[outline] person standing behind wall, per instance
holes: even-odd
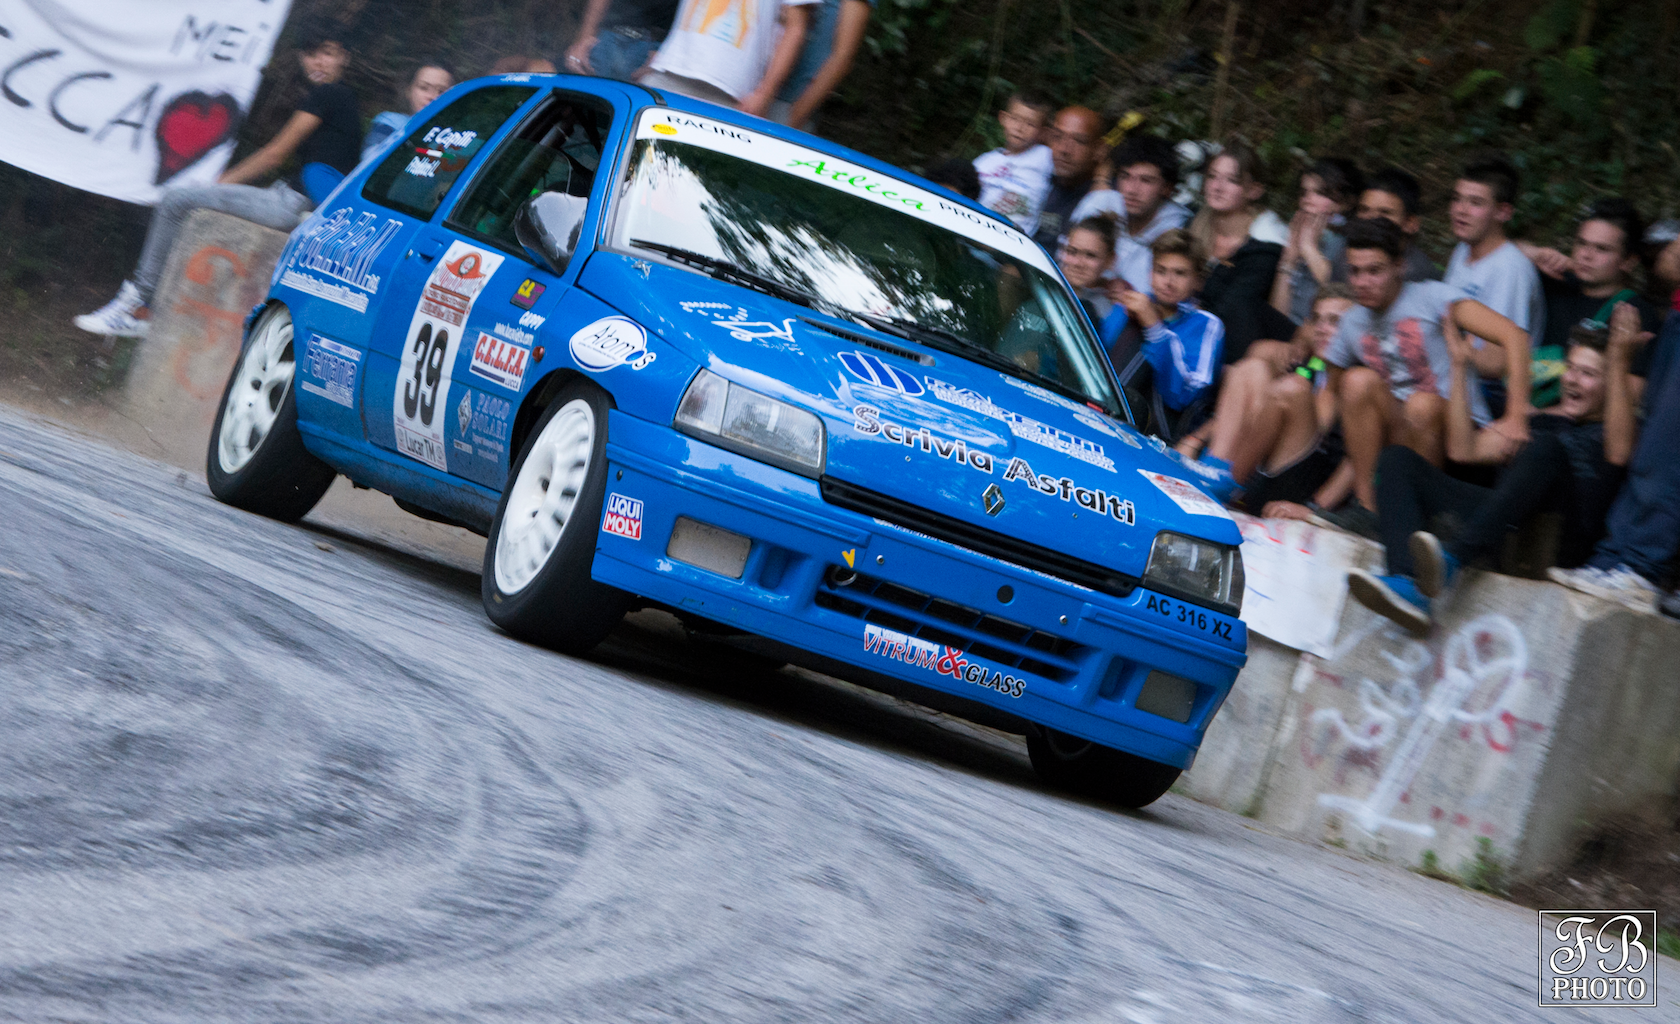
[[[665,38],[676,16],[679,0],[589,0],[576,39],[566,53],[563,63],[566,73],[592,75],[627,81],[643,68]]]
[[[364,161],[376,152],[395,135],[406,134],[406,126],[411,118],[454,85],[455,79],[452,71],[440,61],[433,60],[422,63],[417,67],[400,95],[405,111],[387,110],[375,115],[364,139],[361,154]]]
[[[822,0],[815,9],[798,60],[770,107],[768,116],[777,122],[811,132],[816,132],[816,114],[824,102],[849,74],[862,43],[877,0]]]
[[[649,63],[649,69],[637,81],[646,88],[673,92],[763,117],[798,59],[817,0],[683,0],[669,34]]]
[[[1038,225],[1033,237],[1047,252],[1056,253],[1062,232],[1070,225],[1074,211],[1093,187],[1096,168],[1106,154],[1107,148],[1103,140],[1105,129],[1104,119],[1094,110],[1081,106],[1070,106],[1058,111],[1044,132],[1044,141],[1051,147],[1052,165],[1051,186],[1040,209]]]

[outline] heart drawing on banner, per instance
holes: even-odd
[[[199,91],[190,91],[177,96],[166,104],[157,122],[156,132],[159,160],[155,183],[160,185],[192,165],[207,153],[234,136],[240,124],[242,112],[238,102],[227,93],[212,95]]]

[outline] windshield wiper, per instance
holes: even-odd
[[[831,309],[831,304],[825,300],[729,261],[687,249],[645,239],[630,239],[630,245],[652,251],[705,271],[712,277],[734,282],[810,308]]]
[[[851,311],[847,315],[881,331],[972,359],[1014,376],[1029,380],[1068,398],[1090,404],[1090,397],[1056,379],[1029,369],[1014,360],[972,340],[946,329],[924,325],[904,317],[875,315]]]

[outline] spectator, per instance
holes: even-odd
[[[73,323],[87,332],[115,337],[144,337],[148,328],[149,304],[179,230],[194,209],[212,209],[282,231],[291,231],[314,205],[324,199],[359,162],[362,134],[357,95],[340,81],[350,60],[347,49],[325,25],[307,25],[299,34],[299,59],[311,88],[276,136],[255,152],[221,174],[216,185],[173,189],[165,193],[155,208],[135,273],[122,284],[116,297],[95,312],[75,317]],[[295,154],[302,164],[294,179],[258,189],[250,184],[277,169]]]
[[[1213,419],[1178,445],[1180,453],[1199,459],[1212,472],[1203,474],[1205,487],[1221,501],[1229,500],[1240,486],[1244,489],[1243,501],[1257,511],[1274,502],[1305,504],[1319,494],[1343,460],[1343,444],[1333,429],[1337,419],[1335,391],[1327,387],[1328,374],[1324,356],[1337,333],[1341,319],[1355,303],[1347,285],[1333,282],[1318,290],[1303,339],[1308,345],[1287,360],[1272,360],[1261,354],[1250,355],[1225,369]]]
[[[1659,595],[1658,585],[1672,568],[1680,548],[1680,365],[1667,359],[1652,367],[1644,430],[1635,451],[1624,487],[1609,511],[1607,536],[1598,544],[1585,566],[1578,569],[1552,569],[1548,575],[1555,581],[1590,594],[1617,600],[1636,610],[1651,611]],[[1662,339],[1670,353],[1680,336],[1680,314],[1671,314],[1664,326]],[[1663,604],[1666,611],[1674,602],[1672,596]]]
[[[1311,315],[1318,290],[1332,282],[1334,266],[1346,249],[1340,231],[1357,203],[1363,188],[1363,174],[1351,160],[1333,157],[1318,160],[1301,173],[1299,206],[1289,225],[1289,234],[1273,285],[1271,300],[1273,307],[1299,325],[1305,323]]]
[[[797,61],[770,109],[770,117],[780,123],[811,132],[816,130],[816,114],[824,102],[848,75],[863,42],[868,24],[877,0],[820,0],[820,6],[813,8],[811,23]]]
[[[1119,146],[1112,156],[1113,182],[1106,181],[1099,170],[1091,192],[1080,202],[1072,218],[1074,223],[1103,213],[1117,218],[1118,229],[1114,275],[1125,284],[1113,287],[1115,296],[1128,289],[1146,289],[1153,270],[1152,243],[1167,231],[1184,227],[1190,220],[1190,210],[1169,198],[1179,182],[1180,165],[1176,151],[1168,141],[1152,136],[1131,136]]]
[[[1084,306],[1093,323],[1101,328],[1117,307],[1106,295],[1104,275],[1113,265],[1116,224],[1112,217],[1098,216],[1079,221],[1068,230],[1057,251],[1057,263]],[[1103,330],[1105,345],[1113,340]],[[1118,315],[1123,319],[1125,315],[1122,308]]]
[[[1201,299],[1203,307],[1225,324],[1224,361],[1235,362],[1245,355],[1251,343],[1262,338],[1292,338],[1295,325],[1275,323],[1281,319],[1269,305],[1269,298],[1288,232],[1281,219],[1261,205],[1266,189],[1266,172],[1257,152],[1243,143],[1228,144],[1210,163],[1203,183],[1204,205],[1188,228],[1210,260]]]
[[[1479,487],[1450,477],[1410,448],[1394,446],[1383,451],[1378,474],[1380,521],[1389,574],[1380,576],[1358,569],[1349,574],[1350,593],[1363,604],[1422,636],[1431,626],[1431,603],[1452,587],[1462,566],[1494,552],[1507,533],[1540,511],[1562,512],[1564,521],[1557,560],[1564,565],[1580,565],[1604,533],[1605,519],[1632,453],[1636,429],[1629,371],[1631,353],[1650,337],[1639,331],[1638,314],[1624,302],[1618,306],[1609,331],[1581,326],[1572,337],[1561,404],[1555,409],[1530,416],[1531,442],[1512,458],[1505,438],[1473,427],[1470,405],[1475,378],[1473,344],[1448,321],[1442,326],[1451,354],[1452,393],[1447,418],[1449,455],[1457,462],[1474,464],[1509,463],[1494,488]],[[1464,524],[1445,546],[1427,527],[1444,513]]]
[[[1080,202],[1092,189],[1095,170],[1105,154],[1103,118],[1095,111],[1082,106],[1070,106],[1058,111],[1044,133],[1044,141],[1051,147],[1052,163],[1051,185],[1040,208],[1038,226],[1032,237],[1047,251],[1055,252],[1064,229]]]
[[[389,110],[381,112],[374,117],[362,144],[361,159],[365,161],[394,136],[406,134],[406,127],[410,119],[454,85],[453,72],[442,63],[436,60],[419,64],[402,93],[404,111]]]
[[[1438,467],[1445,456],[1445,414],[1450,395],[1451,359],[1440,325],[1449,318],[1459,328],[1500,346],[1507,357],[1508,402],[1505,416],[1491,425],[1489,438],[1501,437],[1509,452],[1528,439],[1528,336],[1512,322],[1442,282],[1406,282],[1403,277],[1407,240],[1402,230],[1386,217],[1357,220],[1348,226],[1346,237],[1352,289],[1358,304],[1342,318],[1336,337],[1325,357],[1339,403],[1345,440],[1355,476],[1355,502],[1343,524],[1360,532],[1373,528],[1377,502],[1375,478],[1377,459],[1388,444],[1404,444]],[[1475,424],[1490,422],[1480,388],[1472,388],[1469,409]]]
[[[521,55],[509,55],[499,59],[492,65],[487,74],[492,75],[517,74],[551,74],[557,71],[556,65],[544,58]]]
[[[996,116],[1004,135],[1005,145],[975,158],[973,165],[981,180],[981,204],[1008,218],[1030,236],[1037,228],[1040,208],[1050,187],[1053,160],[1050,148],[1037,141],[1051,109],[1049,101],[1034,94],[1018,91],[1010,96]]]
[[[1389,220],[1401,228],[1407,242],[1403,263],[1403,280],[1407,283],[1441,279],[1441,273],[1434,263],[1417,247],[1416,240],[1421,228],[1421,189],[1415,177],[1395,167],[1387,167],[1368,177],[1356,209],[1356,216],[1361,219],[1380,217]],[[1334,264],[1333,279],[1343,281],[1350,280],[1345,257]]]
[[[922,174],[927,180],[944,187],[971,200],[978,201],[981,194],[981,180],[972,162],[951,157],[929,167]]]
[[[646,88],[666,90],[764,117],[799,56],[817,0],[741,0],[724,6],[709,0],[682,0],[677,19],[639,81]]]
[[[1657,310],[1637,293],[1633,276],[1640,263],[1639,249],[1643,236],[1644,224],[1633,204],[1615,196],[1593,202],[1576,229],[1574,246],[1567,257],[1556,249],[1516,243],[1541,272],[1546,304],[1545,329],[1534,355],[1537,364],[1535,404],[1550,404],[1557,399],[1562,354],[1572,328],[1585,319],[1605,324],[1617,302],[1627,301],[1639,312],[1644,331],[1656,332],[1662,323]],[[1635,356],[1633,367],[1637,397],[1643,394],[1644,379],[1649,373],[1651,353],[1647,348]]]
[[[1465,167],[1454,186],[1450,212],[1452,230],[1457,242],[1449,262],[1444,281],[1504,316],[1533,337],[1540,333],[1545,322],[1545,304],[1538,273],[1516,244],[1507,239],[1504,226],[1513,216],[1519,181],[1517,170],[1501,156],[1489,155],[1474,160]],[[1481,376],[1497,380],[1503,373],[1504,353],[1473,338],[1476,349],[1475,368]]]
[[[675,18],[679,0],[588,0],[576,38],[563,59],[567,73],[593,75],[627,81],[640,71],[664,39]]]
[[[1130,289],[1123,293],[1116,313],[1124,312],[1125,320],[1135,321],[1143,332],[1143,355],[1153,372],[1153,386],[1167,410],[1178,414],[1211,393],[1221,367],[1224,327],[1216,316],[1197,307],[1193,299],[1202,286],[1206,254],[1194,236],[1181,228],[1160,235],[1152,247],[1154,258],[1149,293]],[[1112,326],[1116,335],[1126,326],[1123,321]]]

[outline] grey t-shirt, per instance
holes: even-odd
[[[1419,391],[1433,391],[1444,398],[1450,396],[1451,362],[1440,325],[1454,303],[1469,298],[1464,291],[1439,281],[1407,282],[1392,305],[1379,312],[1357,304],[1342,317],[1337,334],[1326,353],[1326,362],[1339,367],[1366,365],[1383,375],[1396,399],[1404,401]],[[1476,423],[1486,423],[1490,418],[1473,369],[1469,367],[1471,414]]]

